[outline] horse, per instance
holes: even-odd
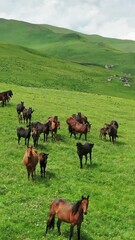
[[[75,114],[74,113],[71,117],[67,118],[66,123],[69,125],[74,124],[72,123],[78,122],[84,124],[88,122],[87,119],[87,117],[83,115],[82,115],[79,111],[77,115]]]
[[[29,127],[26,129],[25,129],[22,127],[18,127],[17,130],[18,144],[20,143],[20,139],[23,138],[25,139],[25,146],[27,141],[27,146],[29,146],[29,142],[31,135],[31,128]]]
[[[85,157],[85,164],[87,164],[87,156],[89,153],[90,161],[90,165],[92,165],[92,149],[94,145],[93,143],[89,143],[87,142],[83,144],[79,142],[76,144],[77,148],[77,153],[79,157],[80,161],[80,168],[82,168],[82,160],[84,155]]]
[[[49,121],[50,122],[50,126],[49,131],[51,132],[52,138],[54,141],[56,139],[57,129],[60,129],[60,122],[58,120],[58,116],[53,116],[55,117],[50,117],[47,119],[47,123]]]
[[[35,174],[36,166],[38,163],[38,155],[36,150],[31,146],[29,147],[27,147],[26,151],[23,158],[23,162],[27,169],[28,175],[28,181],[30,176],[31,175],[33,181],[33,179]]]
[[[116,142],[116,138],[118,138],[117,131],[117,130],[119,126],[117,122],[117,121],[114,120],[110,122],[112,123],[110,124],[105,123],[104,125],[104,129],[106,129],[106,131],[109,136],[110,142],[116,143],[114,142]]]
[[[67,118],[66,123],[69,125],[71,125],[77,122],[76,117],[74,116]]]
[[[16,109],[16,110],[18,114],[22,113],[25,107],[24,104],[25,103],[21,101],[21,103],[17,104]]]
[[[1,92],[0,95],[0,101],[2,102],[2,106],[3,108],[6,104],[6,102],[8,99],[9,98],[7,93],[3,92]]]
[[[31,125],[27,125],[31,127],[31,131],[33,128],[37,128],[39,133],[39,136],[42,132],[44,136],[44,142],[47,141],[49,133],[49,129],[51,125],[50,121],[49,120],[48,122],[44,124],[39,122],[33,122],[29,124]]]
[[[78,122],[75,123],[71,125],[70,126],[70,131],[74,133],[80,133],[79,140],[81,137],[83,133],[85,136],[85,141],[87,141],[87,133],[90,132],[91,124],[88,122],[84,124],[82,124]]]
[[[31,131],[32,135],[31,133],[33,139],[34,147],[36,147],[37,146],[38,148],[38,142],[40,135],[39,131],[37,127],[33,128],[32,129],[32,133]]]
[[[48,156],[49,154],[42,152],[40,152],[38,156],[38,158],[40,165],[40,169],[41,177],[44,175],[45,178],[46,168]]]
[[[107,128],[108,129],[107,127],[104,127],[100,129],[100,133],[99,136],[101,140],[103,136],[105,140],[106,138],[106,136],[108,132]]]
[[[31,122],[32,114],[34,111],[30,106],[28,109],[24,108],[23,110],[23,114],[24,124],[26,122],[27,125],[29,121],[29,125]]]
[[[57,215],[58,219],[57,223],[58,233],[60,236],[61,234],[60,228],[62,220],[63,221],[66,222],[70,224],[70,229],[69,240],[71,240],[71,239],[73,235],[74,226],[77,225],[77,232],[78,240],[80,240],[80,233],[81,225],[83,221],[83,214],[87,214],[88,207],[89,201],[89,195],[86,197],[82,196],[81,200],[78,201],[74,204],[69,203],[67,200],[61,198],[57,199],[54,200],[50,205],[50,211],[48,220],[46,226],[46,235],[48,231],[48,229],[54,228],[55,220],[55,215]]]

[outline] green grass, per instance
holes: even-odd
[[[9,104],[5,108],[0,107],[1,117],[0,126],[1,130],[0,139],[0,155],[1,163],[0,167],[1,179],[1,202],[0,206],[1,224],[0,238],[3,240],[21,240],[58,239],[64,240],[68,239],[69,229],[69,224],[63,223],[61,227],[62,229],[62,236],[58,237],[56,228],[45,237],[44,233],[49,211],[49,204],[55,198],[60,197],[68,199],[71,202],[75,202],[80,199],[82,195],[86,195],[90,194],[90,203],[87,216],[85,216],[81,231],[81,239],[90,240],[132,240],[135,238],[134,225],[134,160],[135,153],[134,144],[134,112],[135,100],[102,95],[91,93],[86,93],[71,91],[48,89],[43,89],[24,87],[11,84],[0,83],[1,92],[11,88],[14,94]],[[22,161],[25,150],[24,142],[23,138],[19,146],[17,143],[16,128],[19,127],[16,110],[16,106],[20,101],[24,101],[26,107],[31,106],[35,110],[33,114],[33,121],[39,121],[43,122],[50,116],[58,115],[61,124],[61,128],[58,132],[57,140],[53,142],[49,136],[48,142],[43,143],[42,136],[39,142],[38,152],[43,151],[50,154],[49,155],[45,180],[40,177],[40,170],[38,164],[36,179],[28,181],[26,169]],[[93,125],[91,131],[88,135],[88,141],[94,143],[93,154],[93,167],[83,165],[83,169],[79,169],[79,161],[76,152],[76,143],[79,139],[70,138],[67,128],[66,119],[73,114],[81,111]],[[107,140],[99,140],[99,130],[105,122],[109,122],[115,118],[119,123],[119,129],[118,133],[119,137],[114,145]],[[77,239],[75,229],[73,239]],[[84,136],[80,141],[84,144]],[[33,143],[31,138],[30,144]]]

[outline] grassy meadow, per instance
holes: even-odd
[[[0,125],[0,175],[1,179],[0,186],[0,217],[0,240],[67,240],[69,235],[69,224],[61,223],[62,236],[58,237],[56,228],[45,236],[45,228],[49,212],[49,205],[54,198],[64,198],[75,204],[83,196],[91,195],[88,212],[82,224],[81,235],[82,240],[135,240],[134,223],[134,200],[135,196],[134,185],[135,181],[134,177],[135,169],[134,163],[135,149],[134,145],[135,131],[134,123],[135,95],[135,42],[131,41],[105,38],[95,35],[86,35],[69,30],[47,25],[32,24],[14,20],[0,19],[0,92],[11,89],[14,95],[6,107],[2,107],[0,102],[0,114],[1,118]],[[16,105],[23,100],[26,107],[32,107],[34,111],[32,121],[45,122],[48,117],[57,115],[61,124],[61,128],[58,132],[56,141],[52,141],[51,136],[44,144],[42,134],[37,149],[38,153],[42,151],[49,154],[45,179],[41,178],[39,164],[37,168],[35,181],[28,180],[26,168],[23,164],[23,158],[26,148],[23,138],[18,146],[16,130],[19,125],[17,118]],[[80,169],[79,161],[76,151],[76,144],[79,140],[69,136],[66,120],[70,115],[79,113],[85,114],[92,125],[91,131],[88,135],[88,142],[95,143],[92,154],[93,162],[91,168],[89,163],[85,166],[83,160],[83,169]],[[104,140],[99,139],[99,131],[103,126],[105,122],[110,123],[111,119],[119,122],[118,138],[115,144],[110,143],[108,138]],[[127,78],[129,86],[125,86],[121,78]],[[106,69],[104,65],[113,65],[112,69]],[[77,239],[75,227],[73,240]],[[80,141],[84,143],[84,135]],[[33,145],[32,138],[29,145]],[[26,127],[24,123],[19,126]]]
[[[49,212],[49,205],[53,199],[61,197],[66,199],[73,203],[79,200],[82,195],[87,196],[89,193],[90,199],[88,213],[84,218],[81,230],[81,239],[86,240],[131,240],[135,239],[134,224],[134,160],[135,153],[134,142],[135,131],[134,130],[134,112],[135,100],[92,93],[85,93],[77,91],[46,89],[18,86],[12,83],[0,83],[0,87],[1,91],[12,89],[14,94],[9,104],[3,108],[0,105],[0,114],[1,118],[0,125],[1,132],[0,137],[0,147],[1,199],[0,206],[1,224],[0,239],[5,240],[38,240],[45,239],[64,240],[68,239],[69,233],[69,224],[63,223],[61,227],[62,235],[58,238],[56,226],[52,232],[51,229],[45,237],[45,227]],[[56,141],[52,141],[50,135],[47,142],[44,143],[42,134],[39,141],[38,154],[41,150],[49,154],[46,177],[41,179],[39,165],[37,166],[36,177],[34,181],[27,179],[27,173],[22,161],[25,150],[24,139],[22,139],[19,146],[17,142],[16,129],[19,125],[16,110],[16,106],[20,101],[24,101],[26,107],[31,107],[35,110],[31,120],[45,122],[48,117],[57,115],[61,124],[61,128],[58,132]],[[83,160],[83,169],[79,169],[79,160],[76,151],[76,143],[79,139],[70,138],[67,127],[66,120],[68,117],[77,112],[81,112],[87,116],[92,125],[91,131],[88,135],[88,141],[94,144],[92,156],[93,160],[93,164],[91,168],[88,162],[86,167]],[[107,140],[99,140],[99,130],[105,122],[109,122],[114,119],[119,123],[118,135],[119,137],[114,145]],[[75,227],[73,239],[77,239]],[[80,142],[85,143],[83,135]],[[31,139],[29,144],[34,144]],[[25,123],[20,125],[25,127]]]

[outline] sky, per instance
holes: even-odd
[[[40,24],[47,24],[68,29],[87,34],[97,34],[101,36],[112,38],[123,39],[135,40],[135,0],[4,0],[0,2],[0,18],[8,19],[12,19],[19,20],[31,23]]]

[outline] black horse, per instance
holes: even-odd
[[[82,168],[82,160],[84,155],[85,157],[85,165],[87,162],[87,154],[89,154],[90,158],[90,164],[92,164],[92,149],[94,145],[93,143],[88,143],[87,141],[83,146],[83,144],[79,142],[75,145],[77,146],[77,153],[79,157],[80,161],[80,168]]]

